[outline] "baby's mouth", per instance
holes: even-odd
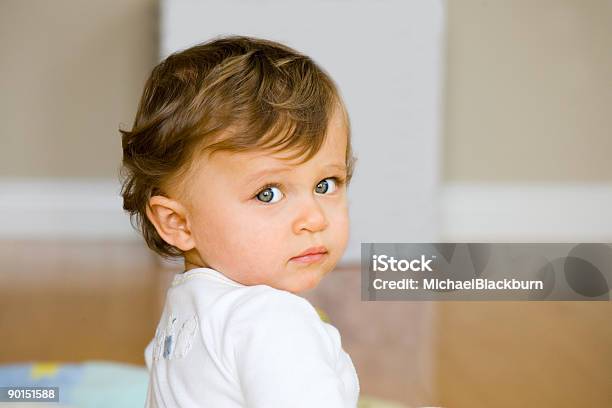
[[[317,262],[328,256],[328,251],[326,247],[321,246],[317,247],[313,247],[306,250],[296,256],[291,258],[290,261],[303,264],[308,264]]]

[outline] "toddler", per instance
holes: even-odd
[[[321,320],[310,302],[295,294],[313,288],[334,268],[346,247],[349,225],[346,190],[352,174],[354,159],[351,152],[349,119],[337,88],[329,76],[308,57],[276,42],[246,37],[224,37],[172,54],[155,68],[145,86],[132,131],[122,130],[123,161],[122,176],[124,206],[142,233],[148,246],[163,257],[184,259],[185,272],[174,276],[155,336],[144,352],[150,375],[146,407],[276,408],[356,407],[359,391],[358,379],[350,357],[343,351],[338,330]]]

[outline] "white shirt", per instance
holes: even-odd
[[[145,350],[145,359],[150,374],[146,407],[279,408],[333,408],[356,407],[359,393],[358,378],[350,357],[342,348],[340,336],[336,328],[322,321],[313,306],[302,297],[264,285],[246,286],[231,280],[218,271],[208,268],[197,268],[176,276],[168,292],[162,316],[154,338]]]

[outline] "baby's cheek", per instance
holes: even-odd
[[[348,210],[344,208],[338,208],[334,213],[332,218],[330,224],[333,234],[334,243],[343,251],[346,246],[348,241],[349,229],[349,221]]]
[[[262,225],[251,225],[242,227],[239,234],[236,234],[233,245],[236,250],[232,262],[236,270],[239,270],[245,282],[249,284],[254,284],[265,283],[265,281],[275,268],[275,261],[279,256],[282,251],[279,247],[279,233]]]

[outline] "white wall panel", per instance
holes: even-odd
[[[439,153],[441,61],[443,42],[444,3],[440,1],[415,1],[395,0],[373,1],[237,1],[204,1],[166,0],[161,3],[161,59],[172,53],[220,35],[235,34],[255,36],[280,41],[310,56],[329,72],[338,84],[347,104],[352,123],[354,151],[359,160],[350,190],[351,236],[344,261],[359,261],[360,242],[375,241],[436,241],[437,235],[435,193],[438,184],[440,161]]]

